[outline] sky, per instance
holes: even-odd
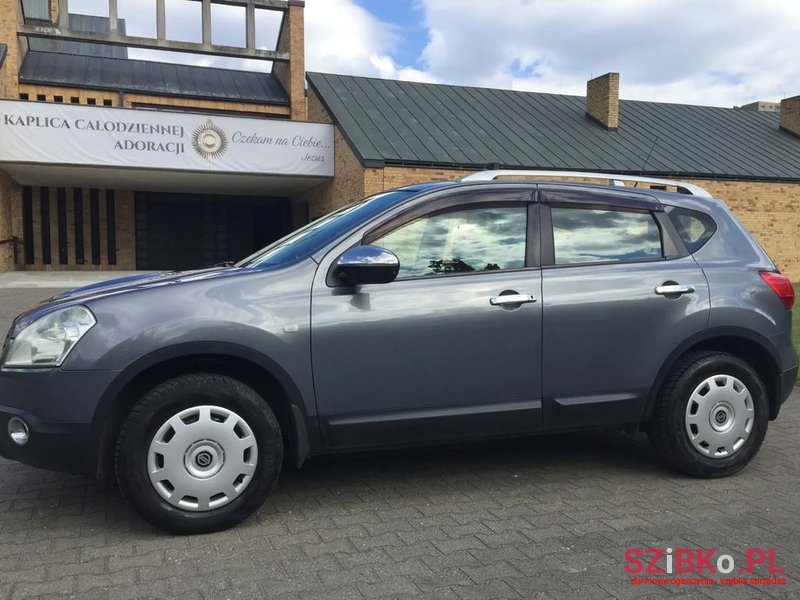
[[[621,98],[726,106],[740,105],[756,100],[774,101],[800,94],[800,0],[306,0],[306,70],[452,84],[481,86],[528,91],[585,95],[586,80],[610,71],[621,73]],[[167,36],[190,40],[199,37],[199,1],[167,0]],[[243,44],[244,8],[214,5],[214,43]],[[129,32],[142,35],[154,29],[155,0],[120,0],[120,15],[128,21]],[[257,44],[273,48],[280,15],[264,10],[257,24]],[[268,69],[270,65],[253,61],[247,64],[224,59],[180,56],[171,59],[221,67]],[[70,0],[70,11],[103,15],[106,0]],[[154,52],[136,50],[130,56],[164,60]]]

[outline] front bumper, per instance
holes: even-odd
[[[109,371],[63,371],[59,369],[24,370],[1,369],[0,374],[0,455],[6,458],[41,468],[76,473],[96,473],[101,424],[94,422],[98,406],[117,373]],[[25,421],[30,431],[30,440],[21,446],[13,442],[8,432],[8,421],[13,417],[19,417]]]
[[[0,456],[15,461],[41,468],[72,473],[90,473],[96,469],[96,446],[89,441],[92,439],[90,423],[66,423],[42,421],[28,412],[0,405]],[[30,430],[30,439],[26,444],[21,446],[14,443],[8,433],[8,422],[13,416],[25,420]]]

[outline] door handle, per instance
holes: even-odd
[[[537,302],[536,298],[530,294],[505,294],[491,297],[489,301],[492,306],[500,306],[517,305]]]
[[[695,292],[695,287],[692,285],[670,284],[668,285],[662,285],[655,288],[655,294],[664,296],[688,294]]]

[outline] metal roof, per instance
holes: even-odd
[[[399,81],[316,73],[308,73],[308,82],[330,113],[359,159],[367,166],[395,164],[472,168],[536,168],[679,176],[789,180],[800,180],[800,139],[779,130],[779,114],[704,106],[620,100],[619,130],[611,132],[586,116],[585,97]]]
[[[211,100],[277,104],[288,104],[288,97],[285,90],[273,74],[136,60],[34,51],[28,51],[19,72],[19,82],[30,84],[56,85],[76,88],[120,91],[195,98]]]

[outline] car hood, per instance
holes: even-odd
[[[270,265],[257,268],[226,266],[220,266],[197,270],[160,272],[122,277],[68,290],[29,308],[14,319],[9,334],[12,339],[24,328],[47,314],[68,306],[77,305],[86,305],[91,308],[92,303],[107,297],[136,292],[166,286],[187,284],[231,277],[244,277],[250,275],[256,276],[268,272],[282,270],[289,265]]]
[[[214,267],[205,269],[186,271],[176,271],[149,273],[118,278],[72,289],[51,297],[37,305],[31,307],[15,318],[10,330],[10,334],[13,338],[17,333],[42,316],[67,305],[88,303],[106,296],[144,290],[153,287],[186,283],[214,278],[232,276],[254,271],[250,269],[235,267]]]
[[[240,267],[224,266],[195,270],[158,272],[117,278],[68,290],[50,298],[44,303],[53,303],[66,301],[95,299],[106,295],[146,289],[152,287],[184,283],[223,276],[229,276],[244,271]]]

